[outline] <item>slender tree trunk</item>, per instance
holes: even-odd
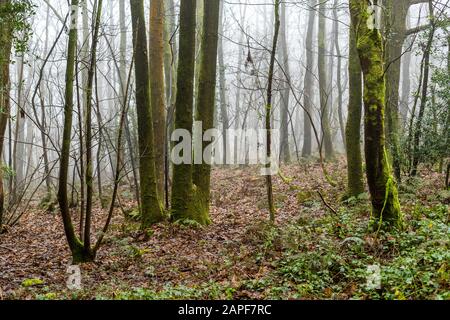
[[[17,67],[18,84],[17,97],[17,107],[15,131],[15,137],[13,145],[13,167],[15,171],[13,187],[10,196],[11,204],[15,203],[16,199],[22,192],[24,180],[25,152],[25,123],[26,119],[25,114],[25,99],[24,84],[25,80],[24,75],[24,53],[20,53],[16,67]]]
[[[289,139],[288,133],[289,131],[289,116],[290,88],[289,86],[291,82],[290,76],[288,48],[287,42],[286,13],[286,4],[282,1],[280,16],[280,39],[279,43],[281,49],[280,53],[281,59],[281,65],[283,69],[282,75],[283,73],[282,79],[285,78],[286,83],[283,84],[283,88],[281,91],[281,97],[280,116],[281,120],[280,131],[280,160],[289,163],[291,160],[290,156]]]
[[[323,143],[325,152],[325,156],[328,160],[334,156],[334,152],[332,142],[330,122],[330,112],[329,108],[330,104],[330,98],[328,90],[325,58],[326,50],[325,40],[326,34],[326,18],[325,14],[326,2],[322,0],[319,4],[319,17],[318,50],[318,64],[320,99],[320,104],[321,106],[320,111],[323,139]]]
[[[150,73],[151,101],[153,122],[155,153],[155,165],[158,193],[160,197],[164,197],[164,178],[165,158],[166,136],[166,123],[164,91],[164,46],[163,42],[164,24],[164,0],[152,0],[150,8],[150,43],[149,47],[150,59]]]
[[[46,113],[44,101],[44,97],[46,92],[44,83],[45,79],[45,75],[42,75],[43,77],[40,84],[39,90],[41,106],[41,124],[42,128],[41,131],[41,137],[43,153],[45,182],[47,190],[47,198],[51,200],[52,188],[52,180],[51,176],[49,160],[47,146],[47,138],[46,134],[47,129],[46,120]],[[46,29],[44,49],[44,56],[48,55],[49,32],[50,10],[48,6],[46,16]]]
[[[196,0],[183,0],[180,4],[179,45],[179,53],[177,77],[177,90],[175,106],[175,129],[187,130],[192,138],[193,114],[193,102],[195,54]],[[185,219],[196,219],[192,214],[193,210],[192,205],[193,196],[192,173],[192,162],[188,163],[174,164],[173,169],[172,200],[172,219],[175,221]],[[179,156],[190,157],[190,155],[186,155],[183,154]],[[192,146],[192,142],[188,145]]]
[[[244,56],[244,52],[243,48],[239,47],[238,63],[238,69],[236,74],[237,86],[235,97],[235,130],[239,130],[241,127],[241,114],[242,110],[241,103],[241,98],[242,76],[242,69]],[[241,151],[241,137],[236,136],[234,143],[234,154],[235,164],[240,164],[241,158],[240,160],[239,154]],[[240,22],[242,26],[245,22],[247,7],[246,5],[243,9],[244,11],[241,13]],[[239,46],[244,42],[244,36],[245,36],[244,32],[241,32],[239,40]]]
[[[400,127],[402,128],[406,128],[407,121],[408,115],[410,98],[411,94],[411,78],[410,80],[411,75],[410,70],[412,55],[411,48],[412,44],[412,40],[410,37],[406,42],[404,50],[404,55],[402,61],[402,84],[400,104]],[[404,129],[401,131],[405,132]]]
[[[10,101],[9,97],[10,85],[10,76],[9,72],[11,51],[12,49],[12,31],[8,21],[4,21],[0,20],[0,155],[3,154],[3,150],[6,128],[10,113]],[[0,234],[2,231],[2,226],[4,210],[3,170],[0,170]],[[9,5],[10,0],[0,0],[0,11],[6,6]],[[0,158],[0,164],[2,162]]]
[[[365,134],[365,146],[366,172],[372,203],[373,213],[376,219],[401,226],[401,214],[396,183],[391,173],[391,169],[387,155],[385,143],[384,118],[385,104],[384,96],[385,88],[383,52],[383,45],[381,33],[375,28],[370,29],[368,25],[369,14],[367,1],[350,0],[350,9],[353,26],[357,26],[356,32],[357,36],[356,41],[361,64],[361,68],[364,76]]]
[[[385,7],[385,15],[384,19],[385,23],[386,50],[385,54],[386,76],[386,128],[385,126],[387,144],[392,163],[395,176],[399,183],[401,180],[399,130],[398,124],[399,118],[399,90],[401,63],[403,45],[405,37],[406,25],[405,25],[408,9],[410,5],[410,0],[386,0]]]
[[[152,111],[150,101],[150,96],[149,61],[147,51],[147,39],[143,0],[130,0],[132,18],[133,34],[133,43],[135,58],[136,98],[136,107],[138,118],[138,130],[139,142],[140,164],[139,168],[140,184],[142,227],[144,229],[155,223],[162,221],[164,216],[161,204],[159,200],[155,170],[155,160]]]
[[[94,182],[93,175],[93,168],[94,164],[93,160],[92,151],[93,147],[92,142],[93,138],[92,133],[92,119],[93,115],[92,108],[93,92],[94,76],[96,67],[97,53],[97,48],[101,16],[103,0],[99,0],[94,6],[96,15],[92,39],[89,69],[88,70],[88,75],[86,91],[86,105],[85,125],[86,131],[85,135],[86,155],[86,168],[85,172],[86,190],[86,208],[85,212],[86,216],[85,220],[84,239],[83,237],[84,245],[84,250],[86,255],[92,255],[91,248],[91,224],[92,216],[93,194],[93,186]]]
[[[313,112],[312,104],[314,95],[313,92],[313,70],[314,58],[312,46],[313,44],[314,22],[316,13],[314,9],[318,0],[309,0],[309,8],[308,28],[307,29],[305,46],[306,48],[306,66],[304,82],[304,101],[303,101],[305,110],[304,113],[304,139],[302,151],[302,157],[307,157],[311,156],[312,150],[312,128],[311,119],[309,115]]]
[[[219,34],[220,34],[218,46],[219,64],[219,80],[220,102],[220,114],[222,122],[222,130],[223,152],[223,164],[227,164],[227,158],[230,152],[229,147],[229,143],[227,133],[228,128],[229,130],[228,106],[226,96],[226,84],[224,56],[223,40],[222,38],[224,26],[224,4],[222,0],[219,5],[221,6],[220,11]]]
[[[196,120],[202,122],[202,137],[209,130],[214,128],[215,97],[218,42],[218,35],[220,4],[221,0],[208,0],[204,2],[203,23],[203,34],[201,43],[201,47],[198,94],[196,112]],[[206,154],[202,164],[195,164],[193,174],[193,182],[196,187],[196,198],[197,210],[193,214],[196,221],[202,224],[210,224],[209,214],[210,198],[211,154]],[[210,142],[202,142],[202,156]]]
[[[266,167],[268,170],[271,168],[272,146],[272,137],[271,132],[272,128],[271,123],[272,105],[273,91],[272,93],[276,53],[279,34],[280,26],[280,17],[279,13],[280,7],[280,0],[275,0],[274,7],[274,27],[272,47],[269,69],[268,78],[267,97],[267,101],[265,118],[266,138],[266,157],[268,161]],[[271,172],[266,172],[266,183],[267,189],[268,205],[270,216],[270,220],[272,223],[275,222],[275,217],[276,211],[274,203],[273,195],[273,191],[272,178]]]
[[[345,151],[347,147],[346,143],[345,130],[345,125],[343,113],[343,94],[342,79],[341,74],[342,62],[341,51],[339,41],[339,19],[337,11],[338,4],[339,5],[337,0],[335,0],[333,7],[333,25],[334,43],[337,59],[336,78],[338,93],[338,114],[339,126],[343,143],[344,147]]]
[[[423,79],[422,87],[421,100],[414,133],[413,148],[412,165],[411,172],[411,176],[417,176],[417,169],[420,159],[420,141],[422,133],[422,124],[424,115],[428,100],[428,87],[430,68],[430,58],[433,41],[434,37],[435,29],[435,25],[433,15],[433,5],[431,0],[429,2],[429,8],[431,20],[432,27],[429,33],[427,44],[425,48],[424,54]]]
[[[65,232],[69,247],[72,253],[72,263],[78,263],[93,260],[93,256],[86,256],[83,248],[83,244],[76,236],[71,217],[69,208],[67,188],[68,182],[68,172],[69,166],[72,125],[73,101],[73,90],[77,40],[77,26],[79,0],[71,0],[70,28],[67,53],[66,80],[64,114],[64,126],[62,142],[62,147],[60,159],[59,185],[58,194],[58,199]]]

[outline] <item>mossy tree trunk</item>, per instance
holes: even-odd
[[[317,2],[316,0],[310,0],[309,5],[311,9],[309,10],[308,25],[305,44],[306,50],[306,66],[304,82],[304,99],[303,101],[305,110],[304,113],[304,135],[302,153],[302,157],[309,157],[312,152],[312,127],[311,120],[309,114],[312,114],[313,86],[313,67],[314,59],[312,46],[313,42],[313,36],[315,15],[316,15],[314,8]]]
[[[159,196],[163,198],[164,192],[165,149],[166,147],[166,124],[164,90],[164,45],[163,41],[165,13],[164,4],[164,0],[152,0],[150,6],[150,70],[151,102],[153,121],[155,153],[155,166],[158,191]]]
[[[61,154],[60,155],[60,167],[59,178],[58,199],[65,233],[72,255],[73,263],[77,263],[91,261],[94,259],[93,253],[85,250],[83,244],[76,236],[70,213],[67,188],[68,184],[68,177],[71,141],[72,135],[73,110],[75,65],[77,41],[77,26],[78,10],[79,0],[72,0],[71,2],[70,27],[67,53],[67,57],[65,85],[64,123]]]
[[[366,173],[372,202],[373,214],[378,220],[401,226],[401,214],[396,183],[391,173],[391,169],[387,155],[385,143],[384,121],[385,103],[384,55],[382,38],[378,29],[369,27],[370,15],[368,1],[350,0],[350,6],[351,16],[353,25],[356,26],[357,46],[364,78],[365,132],[365,145]]]
[[[133,44],[135,59],[136,103],[136,107],[138,122],[139,156],[140,162],[139,168],[140,184],[140,195],[142,227],[144,229],[155,223],[161,222],[164,218],[163,210],[158,196],[157,185],[157,180],[155,172],[155,158],[154,147],[153,124],[150,95],[149,63],[147,49],[147,39],[143,0],[130,0],[132,20],[133,40]]]
[[[96,68],[97,51],[97,47],[99,35],[100,21],[101,17],[103,0],[99,0],[96,4],[96,15],[93,33],[92,44],[89,67],[88,68],[86,92],[86,98],[85,107],[86,105],[85,125],[86,135],[85,133],[86,149],[86,169],[85,173],[86,189],[86,205],[85,216],[84,235],[83,239],[84,243],[84,250],[87,255],[94,255],[91,249],[91,241],[90,237],[91,233],[92,208],[93,202],[93,185],[94,181],[93,176],[93,169],[92,142],[93,138],[92,133],[92,106],[93,94],[94,76]]]
[[[330,111],[328,107],[332,105],[329,101],[330,97],[327,83],[326,60],[325,62],[326,52],[325,38],[326,36],[326,2],[322,0],[319,4],[318,49],[318,72],[320,96],[320,110],[321,124],[323,137],[322,142],[325,152],[325,158],[329,159],[334,156],[334,152],[332,142],[330,122]]]
[[[180,4],[179,45],[179,52],[177,76],[177,90],[175,106],[175,129],[183,129],[188,131],[192,138],[193,114],[193,98],[194,80],[195,58],[196,0],[183,0]],[[192,207],[193,194],[192,171],[192,163],[183,163],[181,164],[173,165],[173,177],[171,201],[172,216],[172,220],[194,219]],[[181,158],[184,155],[180,154]]]
[[[200,62],[197,104],[195,119],[202,122],[202,136],[208,130],[214,127],[215,99],[218,43],[218,36],[220,0],[209,0],[204,2],[203,25],[203,32],[201,44]],[[207,160],[211,160],[212,154],[207,154],[208,159],[204,158],[202,164],[195,164],[193,174],[193,182],[196,187],[196,201],[198,205],[198,209],[193,214],[196,221],[202,224],[208,224],[210,221],[209,215],[210,197],[210,186],[211,166]],[[202,150],[204,150],[211,143],[204,140]]]
[[[10,115],[10,101],[9,97],[10,85],[10,59],[12,47],[12,32],[11,27],[5,19],[4,21],[0,20],[0,155],[3,154],[4,139],[6,128]],[[4,208],[3,172],[0,169],[0,234],[2,231],[2,227]],[[0,11],[9,4],[10,0],[0,0]],[[0,159],[0,164],[3,162]]]
[[[346,128],[347,178],[348,176],[347,196],[351,197],[356,196],[364,192],[364,184],[362,163],[361,142],[361,128],[362,106],[362,73],[357,49],[356,38],[356,33],[355,26],[352,24],[349,31],[349,60],[348,64],[349,74],[349,91],[348,114]]]

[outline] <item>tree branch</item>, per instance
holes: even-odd
[[[413,34],[420,33],[418,32],[424,31],[430,28],[431,26],[431,24],[424,24],[426,25],[422,25],[406,30],[405,35],[405,37],[407,37]]]
[[[429,0],[410,0],[409,3],[410,6],[417,4],[420,4],[425,3]]]

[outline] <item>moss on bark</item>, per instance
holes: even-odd
[[[385,116],[385,90],[383,41],[380,32],[375,28],[370,29],[368,25],[369,16],[368,3],[364,1],[351,0],[350,6],[352,21],[357,28],[357,46],[364,78],[364,96],[365,114],[364,118],[365,126],[365,145],[366,173],[372,202],[373,214],[379,220],[400,226],[402,221],[396,183],[391,173],[391,169],[387,155],[385,144],[384,120]]]
[[[196,0],[183,0],[180,5],[179,50],[179,54],[177,76],[177,92],[175,106],[175,129],[185,129],[192,134],[193,116],[193,89],[195,62],[195,47],[196,7]],[[185,163],[173,166],[172,202],[171,203],[172,220],[193,219],[191,203],[193,199],[192,163]]]
[[[218,37],[219,16],[220,4],[220,0],[210,0],[205,2],[204,9],[203,32],[201,46],[201,52],[197,103],[196,112],[196,120],[202,122],[202,136],[208,130],[213,128],[214,124],[215,102],[216,77],[217,65]],[[211,167],[207,162],[203,161],[203,163],[194,165],[193,178],[193,182],[196,187],[193,209],[194,220],[202,224],[210,224],[209,214],[210,198],[210,185]],[[210,142],[204,141],[202,151],[206,148]],[[210,160],[212,155],[206,155]]]
[[[149,63],[147,49],[147,38],[146,33],[143,0],[130,0],[133,30],[133,45],[135,52],[136,101],[136,106],[138,118],[138,129],[140,160],[139,172],[140,174],[140,189],[142,224],[142,228],[146,228],[155,223],[162,221],[164,217],[162,206],[159,200],[157,189],[157,181],[155,171],[155,161],[154,146],[152,113],[151,109],[150,96]]]
[[[364,192],[364,187],[362,163],[361,142],[361,135],[362,97],[362,76],[356,42],[356,35],[354,26],[352,25],[350,29],[349,52],[349,93],[348,116],[346,127],[347,164],[348,162],[347,171],[348,182],[347,193],[347,197],[356,196]]]

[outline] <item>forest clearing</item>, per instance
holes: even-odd
[[[106,0],[0,0],[0,300],[433,300],[450,300],[450,35],[449,30],[450,0]],[[262,304],[254,310],[267,315],[270,305]],[[199,313],[211,315],[212,310],[200,305]],[[191,311],[186,303],[178,315]]]

